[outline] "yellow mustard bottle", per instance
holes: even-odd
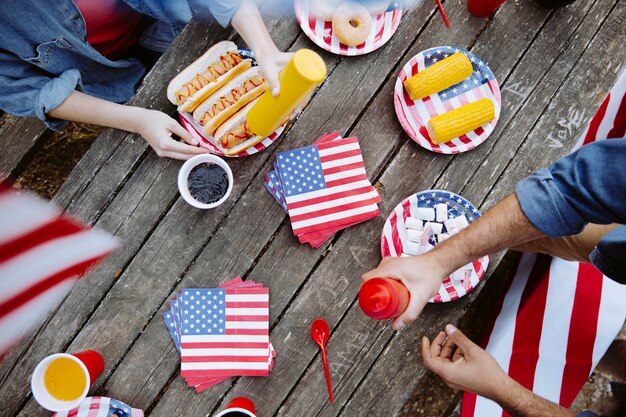
[[[280,85],[280,94],[275,98],[268,89],[247,114],[246,120],[249,131],[258,136],[267,137],[277,129],[302,103],[326,77],[327,73],[326,65],[320,55],[309,49],[301,49],[296,51],[293,57],[279,75]]]

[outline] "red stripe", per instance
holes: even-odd
[[[358,221],[363,221],[369,219],[378,215],[380,211],[376,210],[377,211],[364,213],[359,215],[355,215],[344,219],[340,219],[333,221],[326,222],[322,224],[314,225],[294,230],[294,234],[298,236],[314,232],[318,232],[323,230],[334,229],[338,230],[343,229],[346,224],[351,224]]]
[[[269,370],[261,370],[239,369],[221,369],[217,370],[185,370],[181,371],[181,376],[186,377],[190,376],[191,377],[197,376],[198,377],[205,377],[203,376],[212,377],[237,376],[264,376],[268,375]]]
[[[266,323],[269,319],[269,315],[226,315],[226,321],[229,322],[261,322],[265,321]]]
[[[528,389],[532,391],[535,372],[539,354],[539,348],[546,302],[549,279],[549,271],[552,257],[545,255],[538,255],[522,295],[516,318],[516,324],[508,375]]]
[[[329,21],[328,22],[324,22],[324,27],[322,36],[325,43],[330,46],[332,42],[332,23],[333,22]],[[317,37],[321,35],[316,33]]]
[[[231,329],[227,328],[226,331],[226,335],[259,335],[264,336],[269,334],[269,329]]]
[[[325,168],[323,169],[324,175],[330,175],[346,171],[346,170],[363,169],[365,168],[363,161],[361,159],[361,161],[349,164],[333,167]]]
[[[236,302],[226,302],[226,308],[268,308],[270,303],[266,302],[254,302],[242,301],[238,301]]]
[[[320,156],[320,160],[322,163],[334,161],[339,160],[350,157],[356,156],[360,156],[361,152],[360,147],[356,149],[350,150]],[[330,143],[336,143],[340,141],[334,141]],[[319,146],[322,144],[318,145]]]
[[[601,303],[603,276],[594,266],[584,263],[580,263],[568,337],[565,368],[563,374],[563,383],[561,389],[560,404],[565,407],[569,407],[590,375],[592,368],[593,351],[597,332],[599,312]]]
[[[342,213],[348,210],[354,209],[371,205],[375,204],[372,198],[365,198],[364,200],[351,202],[349,203],[316,210],[314,212],[301,214],[301,215],[290,216],[292,224],[298,222],[312,219],[316,219],[323,216],[334,214]]]
[[[475,393],[463,392],[460,417],[481,417],[474,415],[475,411],[477,397]]]
[[[185,356],[181,357],[181,362],[184,363],[225,362],[240,362],[247,363],[268,362],[268,354],[263,356],[188,356],[190,357]]]
[[[605,116],[608,106],[610,99],[610,93],[602,103],[600,107],[591,121],[586,135],[583,144],[583,146],[596,140],[597,133],[600,125]]]
[[[368,180],[367,174],[363,172],[363,174],[353,176],[330,181],[327,181],[326,184],[327,189],[355,182],[364,180]]]
[[[401,239],[398,232],[397,221],[397,214],[394,210],[390,218],[391,230],[391,236],[392,242],[388,242],[394,246],[397,256],[400,256],[403,251],[403,247]],[[392,253],[389,252],[384,255],[388,256]]]
[[[224,348],[241,348],[260,349],[269,347],[267,342],[184,342],[180,344],[182,349],[201,349]]]
[[[0,318],[1,318],[41,295],[53,287],[69,279],[77,279],[82,275],[93,265],[108,254],[108,253],[84,261],[76,264],[61,271],[38,282],[0,305]]]
[[[226,295],[265,295],[269,294],[269,289],[261,287],[251,287],[253,288],[242,287],[236,288],[228,287],[225,289]]]
[[[316,204],[327,202],[335,200],[339,198],[352,196],[367,193],[372,191],[373,186],[363,186],[365,187],[356,188],[351,190],[341,191],[319,197],[312,198],[307,200],[294,202],[289,204],[289,209],[292,210],[299,208],[304,207],[311,205]]]
[[[626,134],[626,93],[622,98],[622,100],[616,114],[614,123],[612,128],[609,132],[607,138],[623,138]]]

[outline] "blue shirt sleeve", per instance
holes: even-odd
[[[626,139],[611,139],[592,143],[565,157],[558,160],[549,167],[538,171],[531,176],[519,182],[515,190],[523,211],[533,225],[545,234],[553,237],[576,234],[589,222],[600,224],[626,223],[626,205],[624,199],[626,195],[626,177],[624,173],[626,157]]]
[[[230,23],[233,16],[239,7],[241,0],[189,0],[190,6],[194,13],[196,15],[202,18],[207,16],[207,10],[211,14],[222,27],[227,27]]]
[[[519,182],[516,187],[516,194],[525,215],[534,226],[548,236],[557,237],[579,233],[587,223],[606,224],[615,223],[626,224],[626,175],[623,171],[626,167],[626,139],[611,139],[592,143],[557,161],[549,167],[536,172],[531,176]],[[620,261],[626,254],[626,227],[622,226],[615,229],[603,237],[590,257],[595,266],[606,275],[621,282],[626,282],[626,269]]]
[[[68,122],[48,117],[47,113],[60,105],[73,91],[82,89],[81,76],[79,70],[71,69],[63,72],[56,76],[51,76],[8,52],[0,51],[0,87],[2,91],[0,95],[0,108],[8,113],[19,116],[34,116],[44,121],[47,127],[56,131],[62,131]]]

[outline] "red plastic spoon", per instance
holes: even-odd
[[[326,352],[326,344],[329,338],[330,331],[328,325],[324,319],[318,318],[312,323],[311,330],[312,337],[315,342],[319,345],[321,349],[328,391],[329,395],[329,400],[332,404],[333,399],[331,383],[329,370]]]

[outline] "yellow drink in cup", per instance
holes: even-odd
[[[69,410],[78,406],[87,395],[91,382],[88,369],[83,362],[73,355],[61,353],[48,356],[38,364],[33,373],[31,380],[31,389],[34,397],[41,406],[51,411],[57,412]]]
[[[71,359],[62,357],[54,360],[50,363],[44,373],[43,379],[45,388],[51,396],[58,400],[65,401],[73,401],[81,397],[87,383],[87,378],[83,370],[77,362]]]
[[[274,97],[269,90],[264,93],[248,113],[246,121],[249,131],[258,136],[267,137],[277,129],[310,95],[319,84],[325,79],[327,74],[326,66],[320,55],[309,49],[301,49],[296,52],[291,60],[279,75],[280,85],[280,92],[278,97]]]

